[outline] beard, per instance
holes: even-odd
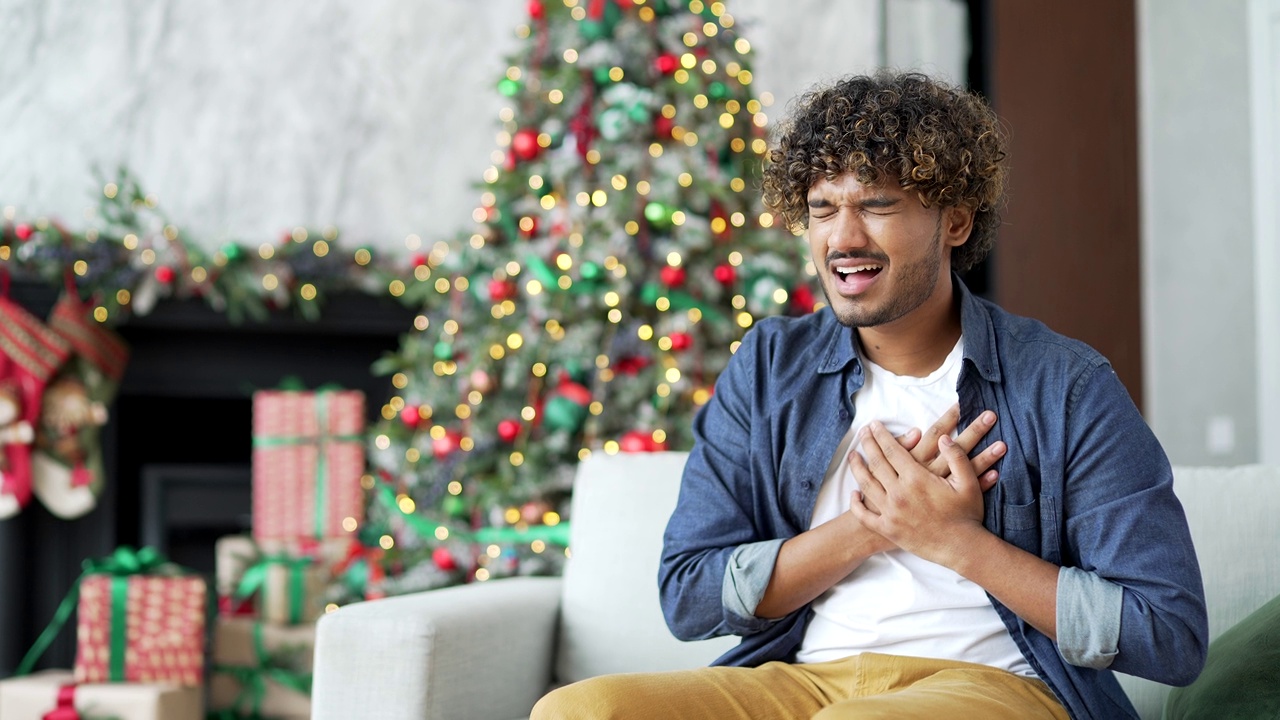
[[[943,255],[948,249],[941,246],[939,242],[941,235],[941,215],[929,244],[935,251],[911,262],[897,265],[897,275],[893,277],[894,287],[890,288],[894,294],[878,307],[868,306],[862,301],[840,299],[847,303],[852,302],[854,306],[837,309],[825,279],[820,284],[823,292],[839,323],[850,328],[872,327],[889,323],[902,318],[925,303],[934,291],[941,271]],[[826,259],[827,269],[833,260],[848,257],[874,260],[880,263],[887,258],[836,252],[829,254]],[[882,273],[888,271],[889,267],[886,262]]]

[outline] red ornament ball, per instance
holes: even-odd
[[[688,349],[692,344],[692,338],[689,334],[682,332],[674,332],[669,335],[672,351],[682,351]]]
[[[733,266],[726,264],[722,264],[715,267],[713,271],[713,275],[716,281],[726,286],[733,284],[736,280],[736,271]]]
[[[812,312],[816,303],[816,299],[810,287],[806,285],[801,285],[794,288],[790,293],[791,305],[797,312],[805,314]]]
[[[542,20],[545,16],[545,6],[541,0],[530,0],[527,7],[530,17],[535,20]]]
[[[496,430],[499,438],[505,442],[513,442],[518,435],[521,429],[521,425],[518,421],[511,419],[506,419],[499,422]]]
[[[411,429],[416,429],[420,424],[422,419],[417,405],[406,405],[402,410],[400,414],[400,419],[405,426]]]
[[[654,59],[654,66],[657,71],[664,75],[669,75],[674,73],[679,67],[679,60],[674,54],[664,53]]]
[[[433,439],[432,444],[433,453],[436,458],[442,460],[447,457],[459,447],[460,437],[456,432],[447,432],[439,438]]]
[[[515,295],[515,285],[511,281],[494,279],[489,282],[488,289],[490,301],[495,303],[510,299]]]
[[[544,501],[531,501],[524,504],[520,510],[522,520],[527,523],[532,524],[542,524],[544,515],[551,510],[551,506]]]
[[[632,453],[651,452],[652,439],[651,435],[638,431],[629,431],[623,434],[619,440],[619,446],[622,452]]]
[[[457,569],[457,563],[451,552],[447,548],[441,547],[436,547],[432,553],[432,560],[438,569],[447,572],[451,572]]]
[[[675,124],[673,120],[659,114],[654,121],[654,129],[655,135],[659,138],[670,138]]]
[[[416,253],[411,258],[411,262],[414,267],[424,266],[428,264],[428,258],[426,254],[420,253]]]
[[[34,233],[32,226],[28,224],[20,224],[15,226],[14,232],[20,241],[27,241]]]
[[[541,151],[540,147],[537,140],[538,135],[537,131],[529,128],[525,128],[516,132],[512,139],[511,148],[517,158],[524,161],[530,161],[538,157]]]
[[[669,265],[662,268],[660,272],[660,278],[663,284],[671,288],[675,288],[683,286],[686,280],[687,276],[686,272],[683,267]]]
[[[166,266],[161,266],[156,268],[154,275],[155,275],[156,280],[163,284],[171,284],[176,278],[176,273],[172,267]]]
[[[555,394],[565,397],[579,406],[586,406],[590,404],[591,400],[591,394],[589,389],[582,384],[567,380],[560,383],[555,390]]]

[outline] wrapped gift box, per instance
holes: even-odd
[[[314,649],[315,625],[273,626],[241,618],[217,618],[213,642],[213,672],[210,678],[210,710],[234,709],[243,712],[251,710],[253,692],[245,693],[246,683],[254,683],[253,675],[260,677],[263,691],[257,711],[260,715],[281,720],[305,720],[310,717],[311,705],[309,692],[302,692],[309,684]]]
[[[256,392],[253,399],[254,448],[252,462],[253,506],[253,536],[259,540],[342,537],[348,533],[342,527],[348,518],[358,522],[363,516],[363,492],[359,482],[364,470],[364,395],[358,391],[293,391],[273,390]]]
[[[124,682],[142,683],[169,682],[187,686],[198,686],[202,683],[207,593],[205,579],[194,575],[140,575],[118,576],[92,574],[81,581],[78,606],[76,681],[81,683]]]
[[[274,624],[313,623],[324,611],[324,592],[334,566],[342,560],[351,541],[348,537],[318,541],[256,541],[248,536],[239,535],[220,538],[215,545],[215,575],[220,611],[223,615],[244,615],[245,603],[263,621]],[[236,596],[246,572],[259,573],[253,597]]]
[[[66,671],[48,671],[0,681],[0,718],[7,720],[38,720],[59,706],[59,702],[72,706],[87,720],[98,718],[112,718],[116,720],[200,720],[203,716],[203,702],[200,688],[167,683],[97,683],[74,685],[74,690],[64,689],[75,684],[74,673]]]

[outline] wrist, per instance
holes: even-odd
[[[953,542],[949,544],[945,555],[938,563],[954,571],[961,576],[972,580],[975,567],[986,558],[991,557],[994,550],[991,544],[1004,542],[980,523],[964,524],[953,536]]]

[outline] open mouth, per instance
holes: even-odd
[[[835,280],[835,289],[839,294],[849,296],[862,293],[877,279],[883,269],[883,264],[867,262],[856,262],[832,266],[832,273]]]

